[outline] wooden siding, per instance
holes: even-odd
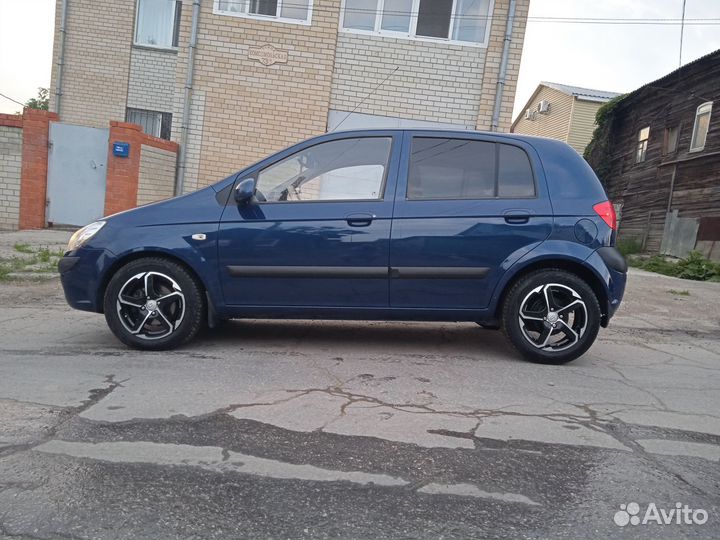
[[[623,204],[619,237],[644,240],[649,251],[657,251],[660,246],[667,211],[677,209],[680,217],[720,216],[720,50],[634,92],[620,102],[612,114],[607,155],[593,156],[590,164],[597,167],[603,160],[610,168],[605,178],[606,189],[612,202]],[[707,101],[714,102],[705,148],[699,152],[689,152],[697,106]],[[635,163],[639,130],[647,126],[651,127],[645,162]],[[678,148],[672,153],[664,154],[665,128],[679,127]]]
[[[575,98],[568,134],[566,142],[582,155],[587,145],[591,140],[595,124],[595,119],[597,111],[605,102],[588,101]]]
[[[543,85],[530,104],[531,109],[537,111],[537,104],[542,100],[547,100],[550,104],[549,114],[536,113],[535,120],[524,119],[525,111],[521,111],[522,116],[518,121],[512,131],[519,134],[547,137],[566,141],[568,132],[573,102],[573,97]]]

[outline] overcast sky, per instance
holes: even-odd
[[[642,18],[647,19],[680,19],[682,0],[532,0],[515,107],[517,114],[541,80],[620,92],[630,91],[671,71],[678,67],[679,25],[622,25],[551,23],[532,20],[538,17]],[[34,96],[39,86],[49,87],[50,80],[55,0],[0,0],[0,92],[22,102]],[[683,62],[688,62],[720,47],[720,25],[706,26],[689,26],[685,28]],[[720,0],[687,0],[686,18],[720,18]],[[0,112],[16,112],[20,107],[0,97]]]

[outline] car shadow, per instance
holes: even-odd
[[[218,328],[207,330],[194,342],[205,349],[216,346],[225,348],[234,346],[253,349],[286,350],[318,349],[354,354],[402,354],[434,356],[438,355],[483,358],[519,359],[518,355],[507,342],[501,332],[483,329],[474,323],[381,322],[374,321],[292,320],[275,320],[244,319],[227,321]]]

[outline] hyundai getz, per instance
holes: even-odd
[[[594,172],[572,148],[556,140],[492,133],[427,130],[366,130],[327,134],[299,143],[199,191],[108,217],[76,231],[59,266],[66,299],[73,308],[104,314],[111,331],[127,346],[155,350],[177,347],[194,337],[203,325],[234,318],[277,318],[475,322],[487,328],[501,328],[518,351],[529,360],[559,365],[585,353],[620,305],[626,282],[627,263],[614,247],[616,223],[615,212]]]

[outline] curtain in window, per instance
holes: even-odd
[[[489,13],[489,6],[490,0],[457,0],[454,29],[452,38],[455,40],[479,43],[484,42]]]
[[[175,0],[140,0],[138,8],[137,19],[137,26],[136,43],[143,45],[148,45],[162,47],[172,47],[173,41],[174,20],[176,7]]]
[[[254,14],[277,16],[277,0],[250,0],[249,9],[249,13]]]

